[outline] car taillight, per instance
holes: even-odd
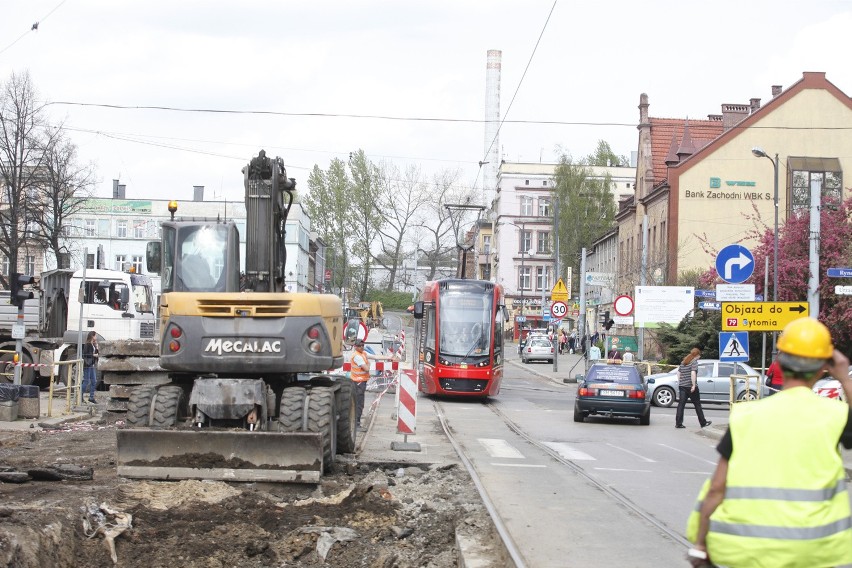
[[[552,347],[551,347],[550,351],[552,352],[550,353],[554,353],[554,351]]]
[[[182,333],[182,331],[180,327],[176,325],[172,325],[170,329],[170,333],[171,337],[176,338],[177,338],[181,337]]]
[[[173,353],[174,353],[180,350],[181,346],[180,342],[175,340],[173,340],[169,342],[169,350]]]
[[[628,398],[644,399],[646,396],[646,394],[644,390],[630,390],[632,391],[628,391]]]
[[[317,339],[319,336],[319,330],[317,327],[313,327],[308,330],[307,335],[310,339]]]
[[[527,350],[528,353],[531,353],[531,347],[528,347]]]
[[[595,396],[596,392],[595,394],[596,389],[582,388],[581,387],[578,391],[578,395],[581,396]]]

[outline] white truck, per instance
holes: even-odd
[[[84,342],[89,331],[96,331],[99,342],[146,340],[154,342],[156,321],[154,300],[151,279],[146,275],[102,269],[90,269],[84,270],[57,269],[41,273],[39,283],[40,297],[25,302],[23,315],[25,331],[21,353],[21,363],[38,365],[22,367],[21,384],[46,385],[55,362],[76,359],[78,342]],[[0,380],[11,381],[13,369],[12,361],[16,345],[12,332],[14,324],[18,321],[18,307],[9,303],[9,292],[0,292],[0,363],[3,374]],[[64,367],[53,371],[64,377]]]

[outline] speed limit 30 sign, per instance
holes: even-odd
[[[561,301],[556,301],[552,303],[550,311],[552,318],[557,319],[561,319],[565,317],[567,313],[568,309],[566,303]]]

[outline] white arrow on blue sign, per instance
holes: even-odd
[[[748,332],[719,332],[719,361],[738,361],[745,362],[749,360],[749,347]]]
[[[852,277],[852,268],[827,268],[827,277]]]
[[[752,274],[754,270],[754,258],[751,252],[745,246],[735,244],[724,247],[717,255],[715,265],[718,275],[727,282],[736,284],[741,283],[748,279]]]

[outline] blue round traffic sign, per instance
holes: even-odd
[[[754,267],[754,258],[751,252],[745,247],[741,245],[735,244],[724,247],[717,255],[715,265],[719,277],[727,282],[735,284],[743,282],[753,275]]]

